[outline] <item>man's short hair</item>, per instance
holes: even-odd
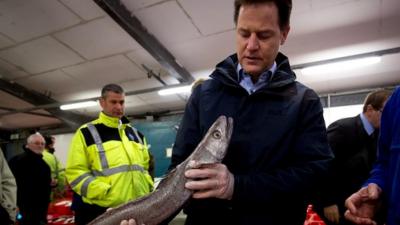
[[[391,95],[391,91],[387,90],[376,90],[378,91],[374,91],[368,94],[364,101],[363,112],[365,113],[367,110],[368,105],[371,105],[375,110],[379,110],[383,108],[385,102],[389,97]]]
[[[27,144],[33,143],[35,138],[39,137],[43,137],[40,133],[36,132],[36,133],[29,135],[27,139]]]
[[[290,17],[292,6],[292,0],[235,0],[234,5],[234,20],[235,24],[237,24],[240,8],[243,5],[250,5],[269,2],[274,3],[277,7],[278,8],[279,24],[280,28],[282,29],[290,25]]]
[[[123,88],[119,85],[115,84],[108,84],[106,85],[102,88],[101,95],[102,98],[106,98],[108,92],[113,92],[119,94],[123,94],[124,92]]]

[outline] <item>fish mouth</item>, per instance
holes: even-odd
[[[210,151],[210,152],[214,157],[220,161],[224,158],[227,152],[227,147],[228,149],[230,141],[233,131],[233,124],[234,122],[232,117],[228,117],[224,115],[222,115],[216,120],[219,120],[219,125],[224,128],[223,136],[223,142],[227,142],[223,148],[218,151],[212,152],[214,151]]]
[[[232,117],[225,117],[224,115],[225,129],[225,137],[228,142],[227,141],[226,149],[230,146],[229,145],[230,141],[233,131],[233,128],[234,122]],[[227,150],[224,150],[222,155],[220,155],[221,161],[224,158],[227,153]]]
[[[230,138],[233,132],[233,119],[232,117],[228,117],[224,115],[222,115],[216,120],[220,120],[220,124],[225,128],[225,135],[224,135],[227,140],[230,140]]]
[[[229,141],[230,139],[230,138],[233,132],[233,118],[231,117],[227,117],[226,120],[226,129],[227,127],[226,137]]]

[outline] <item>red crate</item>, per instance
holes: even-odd
[[[311,205],[309,205],[306,213],[306,219],[304,223],[304,225],[326,225],[324,221],[321,219],[317,213],[313,211],[313,206]]]
[[[70,198],[64,198],[66,199],[61,199],[54,202],[49,205],[48,216],[47,215],[48,225],[74,225],[74,216],[73,212],[70,207],[72,202]]]

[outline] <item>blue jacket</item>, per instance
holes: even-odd
[[[328,164],[332,158],[332,154],[328,146],[322,108],[318,97],[314,91],[295,81],[295,75],[292,71],[285,55],[279,54],[276,59],[278,67],[276,72],[270,79],[268,85],[249,95],[247,91],[239,85],[236,70],[238,61],[236,55],[232,55],[222,62],[218,64],[210,79],[195,88],[187,104],[173,150],[171,169],[183,161],[195,148],[212,123],[221,115],[233,117],[234,121],[234,129],[227,155],[223,162],[234,175],[235,179],[233,199],[229,201],[216,199],[192,200],[184,210],[188,215],[186,224],[229,224],[252,225],[263,224],[276,225],[280,224],[295,225],[304,223],[308,194],[320,177],[325,174]],[[209,218],[215,218],[211,222]]]
[[[400,225],[400,87],[398,87],[387,102],[383,111],[381,122],[381,128],[378,146],[378,159],[371,173],[371,177],[367,181],[367,183],[375,183],[382,188],[385,199],[388,205],[387,225]]]

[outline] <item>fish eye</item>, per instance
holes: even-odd
[[[219,139],[221,138],[221,133],[218,131],[214,131],[212,135],[213,135],[214,138]]]

